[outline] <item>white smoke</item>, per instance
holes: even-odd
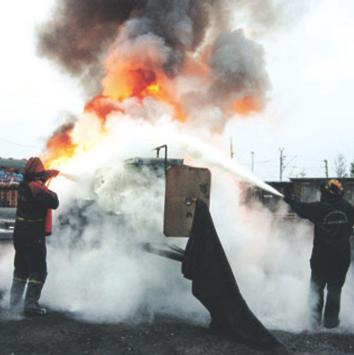
[[[13,265],[13,258],[14,254],[12,245],[9,243],[1,243],[0,254],[0,290],[4,290],[8,288],[10,284],[12,279]]]
[[[245,207],[241,202],[241,191],[232,171],[216,158],[224,154],[214,155],[215,148],[206,149],[206,143],[198,145],[184,126],[170,120],[168,110],[148,100],[144,110],[135,102],[130,101],[132,115],[113,114],[107,122],[107,129],[102,138],[98,133],[92,134],[91,128],[96,117],[89,115],[79,121],[74,133],[75,139],[85,138],[88,145],[95,149],[85,151],[70,163],[66,164],[64,172],[77,178],[70,181],[61,176],[53,182],[52,189],[58,192],[61,202],[59,211],[55,212],[55,230],[48,243],[48,262],[49,276],[43,292],[42,301],[52,309],[71,312],[73,316],[93,322],[109,322],[153,320],[155,314],[167,314],[182,317],[187,321],[207,324],[208,313],[191,294],[191,283],[183,278],[179,263],[148,254],[141,250],[141,242],[164,243],[168,241],[162,234],[164,187],[164,177],[156,177],[148,168],[138,173],[125,165],[124,160],[135,156],[153,157],[155,146],[169,142],[169,157],[187,157],[190,164],[208,167],[212,173],[211,211],[218,232],[243,295],[250,307],[265,325],[273,329],[299,331],[307,328],[307,294],[310,274],[309,261],[312,239],[312,226],[299,221],[291,222],[284,220],[285,210],[284,206],[274,215],[259,205]],[[343,291],[342,320],[342,329],[354,330],[354,320],[350,311],[353,306],[353,278],[351,274]],[[0,257],[0,289],[9,289],[12,273],[13,250],[5,250]],[[153,111],[165,112],[159,116],[138,118],[142,111],[146,117]],[[184,247],[186,238],[168,240]],[[215,137],[209,135],[208,139],[211,145]]]

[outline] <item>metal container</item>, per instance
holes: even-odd
[[[198,168],[185,165],[180,166],[173,166],[167,169],[166,174],[165,206],[164,209],[164,234],[168,237],[188,237],[190,233],[194,216],[196,199],[199,199],[205,202],[209,207],[210,198],[211,178],[211,174],[209,170],[205,168]]]

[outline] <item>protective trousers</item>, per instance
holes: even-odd
[[[34,280],[38,282],[44,283],[47,276],[46,249],[45,237],[32,240],[15,240],[14,244],[15,250],[14,269],[14,276],[19,279],[25,280],[29,279],[29,281]]]
[[[324,318],[323,323],[326,328],[333,328],[339,325],[340,321],[339,318],[341,294],[341,291],[344,284],[349,265],[347,266],[344,265],[336,270],[327,271],[320,268],[313,267],[311,274],[311,287],[312,311],[313,320],[316,325],[321,325],[324,302],[324,290],[327,285],[327,294],[324,312]]]
[[[44,310],[39,307],[38,302],[47,275],[46,254],[46,250],[45,237],[37,239],[31,239],[25,240],[21,238],[14,241],[15,251],[15,257],[14,264],[15,268],[14,273],[10,296],[10,305],[13,307],[17,307],[21,302],[26,284],[28,279],[27,289],[25,299],[25,313],[37,315],[42,315]]]

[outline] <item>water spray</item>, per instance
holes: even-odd
[[[211,163],[215,166],[221,168],[221,169],[230,173],[235,176],[239,179],[245,181],[249,183],[273,194],[280,197],[284,197],[285,196],[271,186],[260,179],[252,173],[242,166],[235,161],[221,153],[211,145],[205,143],[199,139],[188,135],[182,135],[180,138],[182,144],[184,144],[189,152],[193,153],[193,157],[194,156],[207,163]]]
[[[71,174],[60,172],[60,175],[73,182],[78,182],[79,180],[79,176],[77,175]]]

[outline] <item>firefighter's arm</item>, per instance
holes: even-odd
[[[43,204],[45,207],[49,208],[54,209],[58,208],[59,204],[59,201],[56,193],[48,189],[45,185],[38,182],[34,182],[30,184],[30,189],[31,187],[32,194],[36,200]]]
[[[303,218],[308,219],[313,222],[315,223],[319,217],[320,208],[318,207],[320,206],[319,202],[317,202],[305,203],[296,201],[288,197],[284,197],[284,201],[289,204],[289,205],[296,214]]]

